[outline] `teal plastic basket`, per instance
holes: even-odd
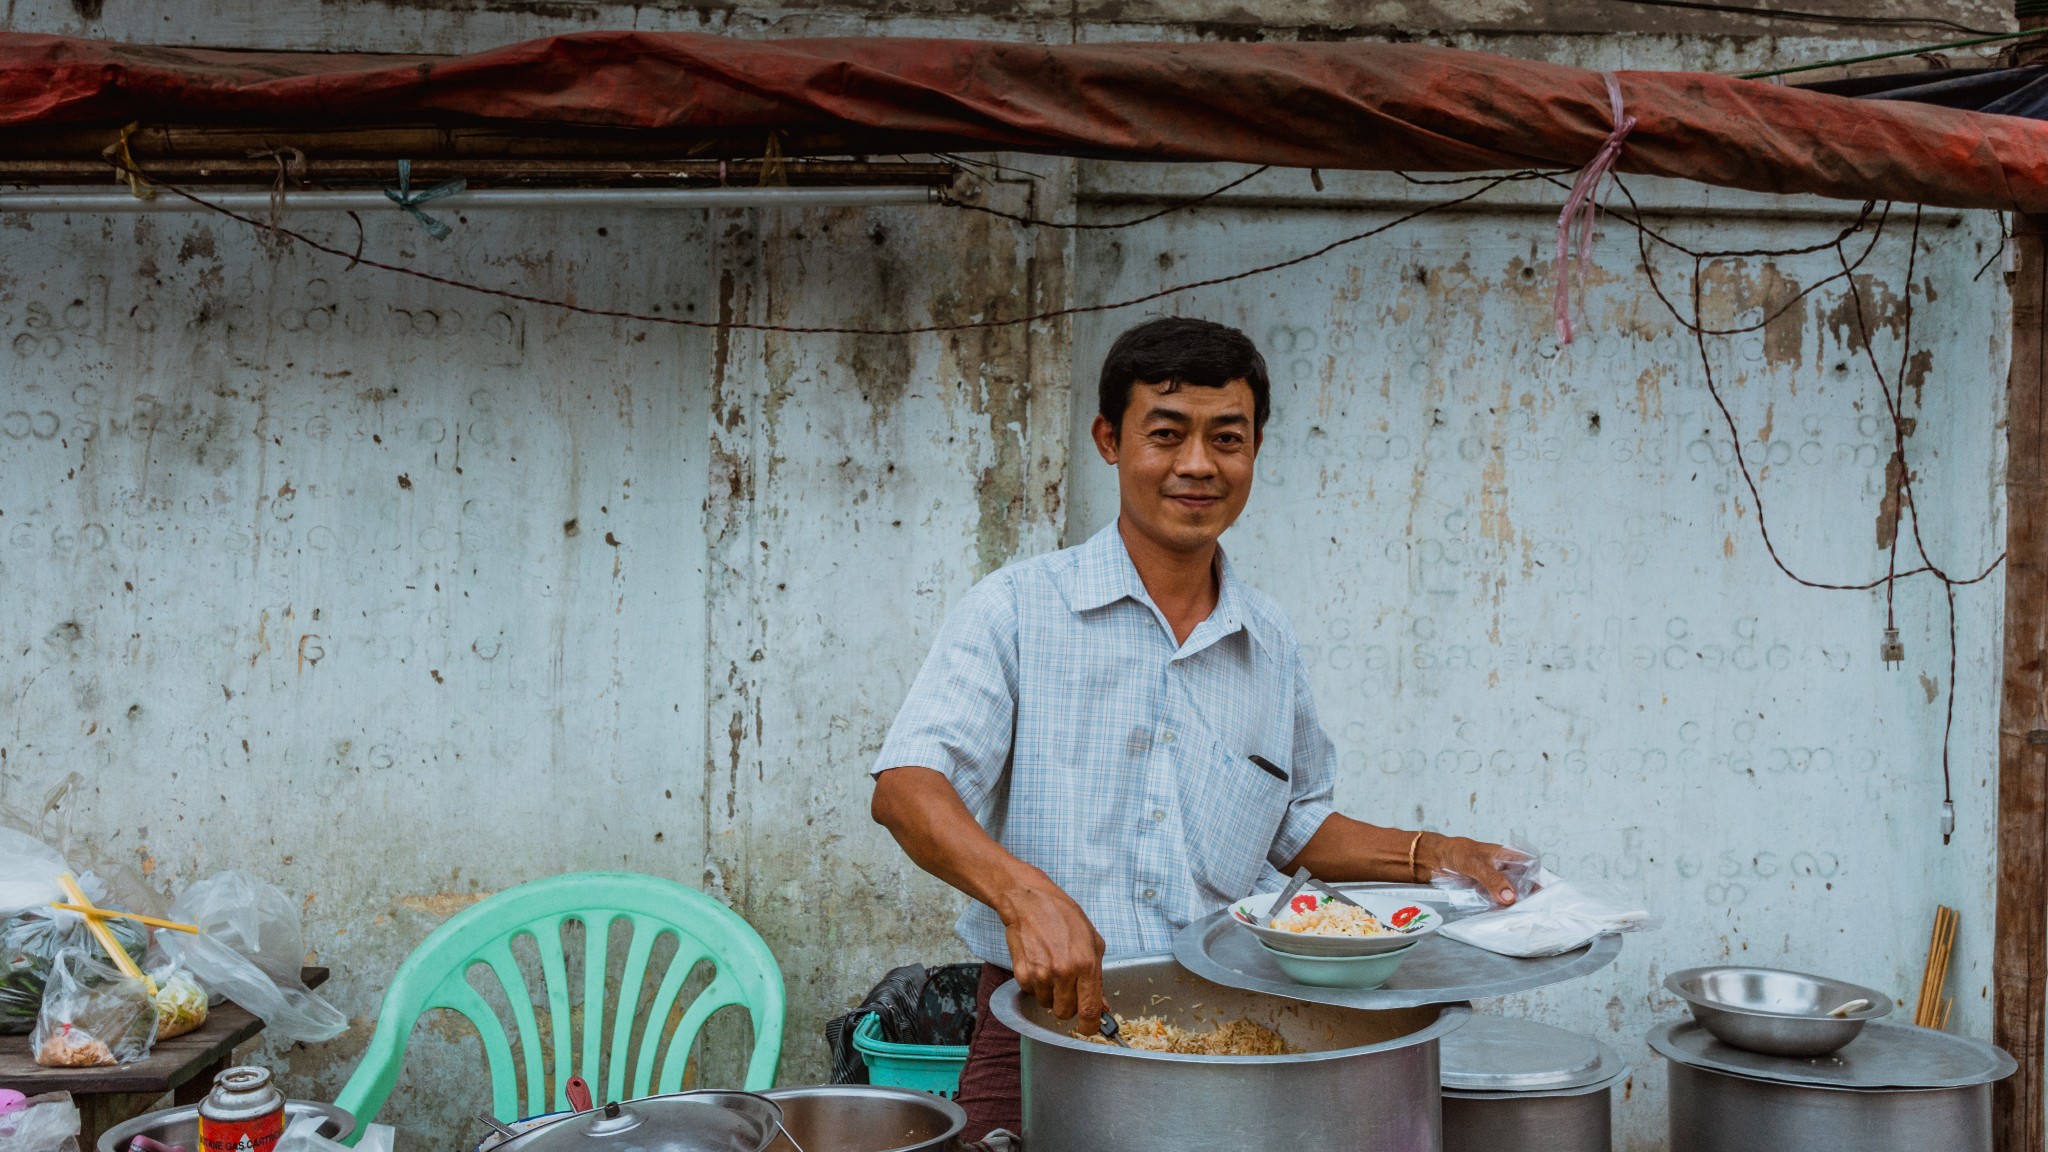
[[[951,1099],[957,1095],[961,1073],[969,1055],[969,1047],[964,1045],[921,1045],[890,1042],[880,1037],[879,1016],[870,1013],[858,1025],[853,1036],[853,1044],[868,1068],[870,1084],[926,1091]]]

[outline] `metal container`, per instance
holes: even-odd
[[[1242,1018],[1275,1030],[1302,1054],[1258,1057],[1193,1056],[1115,1048],[1078,1038],[1011,981],[997,990],[990,1005],[999,1020],[1020,1034],[1026,1147],[1053,1152],[1243,1152],[1247,1149],[1313,1149],[1317,1152],[1436,1152],[1442,1130],[1437,1042],[1471,1015],[1463,1003],[1375,1011],[1308,1003],[1224,987],[1193,975],[1162,954],[1105,964],[1104,987],[1111,1009],[1124,1019],[1150,1015],[1184,1027],[1204,1030]]]
[[[770,1146],[769,1152],[863,1152],[956,1152],[967,1121],[966,1113],[951,1100],[928,1093],[893,1087],[861,1085],[833,1085],[775,1090],[762,1093],[782,1108],[784,1131]]]
[[[1669,1152],[1991,1152],[1991,1084],[1927,1090],[1850,1090],[1768,1082],[1702,1069],[1671,1061],[1669,1065]]]
[[[190,1152],[198,1152],[199,1106],[195,1104],[152,1112],[133,1118],[102,1133],[97,1142],[97,1152],[127,1152],[128,1142],[138,1135],[145,1135],[166,1145],[186,1148]],[[330,1104],[309,1101],[287,1100],[284,1105],[287,1125],[303,1116],[318,1116],[324,1120],[319,1134],[334,1140],[343,1140],[352,1133],[356,1125],[355,1118],[349,1113]]]
[[[782,1114],[778,1105],[759,1093],[701,1090],[648,1097],[578,1113],[505,1139],[493,1152],[764,1152],[777,1137]]]
[[[1886,1016],[1894,1003],[1882,992],[1838,980],[1777,969],[1712,965],[1668,974],[1664,987],[1687,1002],[1699,1023],[1723,1042],[1750,1051],[1785,1057],[1817,1057],[1839,1050],[1857,1038],[1867,1022]],[[1837,1017],[1828,1015],[1831,1010],[1859,999],[1868,1002],[1866,1007]]]
[[[1667,1057],[1669,1092],[1669,1150],[1677,1152],[1990,1152],[1992,1084],[2015,1071],[2011,1056],[1982,1042],[1908,1025],[1876,1024],[1838,1054],[1805,1060],[1764,1056],[1720,1044],[1692,1021],[1661,1024],[1648,1038],[1653,1049]]]
[[[1476,1014],[1468,1023],[1443,1039],[1441,1046],[1444,1152],[1612,1152],[1612,1089],[1630,1073],[1628,1067],[1611,1047],[1577,1034],[1532,1021]]]
[[[273,1085],[270,1070],[257,1066],[234,1066],[217,1074],[208,1096],[199,1103],[198,1146],[205,1152],[271,1152],[285,1129],[284,1095]]]

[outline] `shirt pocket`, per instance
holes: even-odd
[[[1279,778],[1217,741],[1193,763],[1182,766],[1177,784],[1194,876],[1219,901],[1237,900],[1250,893],[1268,857],[1291,798],[1291,782]],[[1276,766],[1290,771],[1283,759]]]

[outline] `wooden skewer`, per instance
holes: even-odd
[[[75,912],[90,918],[119,918],[143,924],[150,927],[177,931],[190,934],[197,934],[201,931],[197,926],[134,913],[102,909],[95,906],[61,902],[53,902],[50,907]]]
[[[1946,1031],[1954,1001],[1953,996],[1944,1001],[1941,1012],[1935,1027],[1940,1030]]]
[[[1946,906],[1938,906],[1917,1004],[1913,1019],[1915,1024],[1925,1027],[1934,1027],[1943,1001],[1942,990],[1945,984],[1960,914]]]
[[[130,977],[149,986],[150,982],[107,927],[102,918],[88,914],[84,917],[86,924],[119,969]],[[59,877],[58,881],[74,903],[95,910],[73,876],[67,872]]]
[[[1925,1015],[1930,981],[1938,947],[1942,923],[1940,908],[1938,905],[1928,948],[1923,964],[1923,970],[1912,1020],[1916,1025],[1921,1023]]]
[[[1952,960],[1956,934],[1959,922],[1959,915],[1954,909],[1948,909],[1948,922],[1941,953],[1939,966],[1933,991],[1933,1000],[1930,1011],[1938,1020],[1943,1002],[1943,994]]]

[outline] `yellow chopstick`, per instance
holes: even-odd
[[[94,906],[59,902],[52,902],[51,907],[80,914],[91,918],[120,918],[156,928],[195,934],[200,932],[197,926],[134,913],[101,909]]]
[[[100,917],[87,914],[84,918],[88,927],[119,969],[133,979],[144,984],[154,996],[154,986],[112,934]],[[75,904],[96,910],[70,873],[64,873],[57,880]]]

